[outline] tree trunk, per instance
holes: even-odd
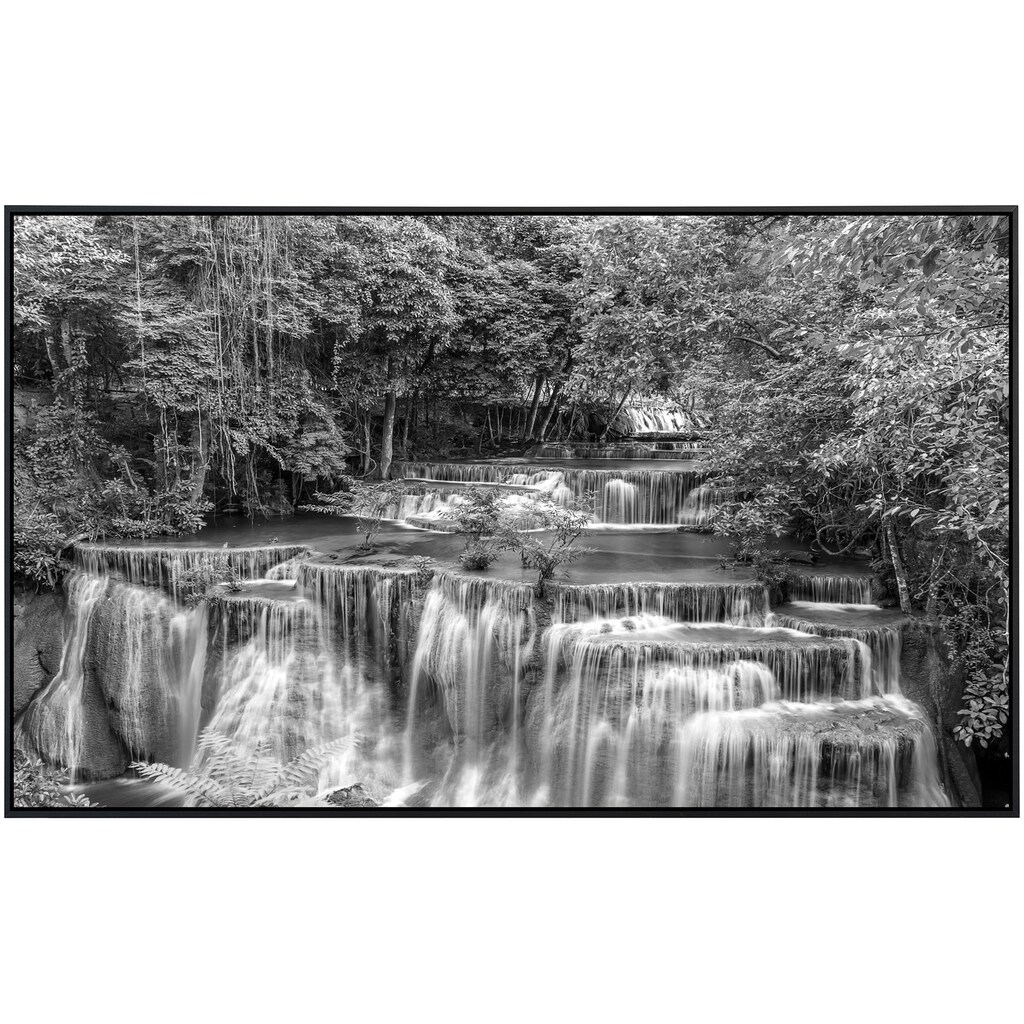
[[[538,439],[543,442],[565,384],[572,369],[574,360],[571,350],[567,355],[557,382],[552,391],[541,428],[538,433]]]
[[[528,419],[521,439],[526,440],[532,437],[535,426],[542,391],[545,380],[544,374],[537,374],[536,383]]]
[[[193,451],[193,462],[191,480],[191,497],[194,502],[202,497],[208,468],[207,441],[210,431],[209,425],[204,433],[201,414],[192,429],[191,444]]]
[[[599,438],[599,442],[603,443],[606,439],[612,425],[624,406],[632,390],[632,383],[625,391],[614,412],[607,422]]]
[[[386,393],[382,432],[381,455],[379,470],[379,479],[384,480],[388,479],[393,458],[393,440],[397,399],[395,390],[390,390]]]
[[[542,424],[537,434],[538,440],[543,441],[551,422],[564,385],[564,377],[557,382],[552,391],[551,397],[547,406]]]
[[[52,370],[54,381],[54,390],[56,391],[58,387],[57,382],[62,369],[56,343],[57,341],[56,332],[47,331],[44,336],[47,355]]]
[[[905,614],[911,614],[912,609],[905,569],[900,554],[892,518],[886,520],[885,532],[888,544],[890,557],[896,577],[901,609]]]
[[[74,364],[72,349],[72,339],[70,322],[67,317],[62,317],[60,324],[60,335],[61,343],[66,363],[69,368],[73,368]]]
[[[416,400],[416,395],[413,391],[406,399],[404,414],[402,444],[402,449],[403,457],[408,457],[409,434],[412,415]]]

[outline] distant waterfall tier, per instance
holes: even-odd
[[[397,466],[403,477],[416,480],[416,492],[421,492],[425,482],[430,480],[476,484],[503,484],[545,495],[562,504],[578,500],[588,493],[594,493],[594,521],[604,523],[675,524],[689,494],[700,482],[699,474],[692,468],[665,470],[628,470],[542,467],[528,463],[407,463]],[[438,503],[434,496],[417,493],[408,508],[401,510],[406,515],[421,514],[433,503],[429,510],[436,510]],[[451,498],[451,494],[441,494],[441,500]],[[410,506],[417,500],[415,510]]]
[[[75,547],[75,563],[93,575],[118,574],[131,583],[160,587],[173,592],[181,575],[205,566],[216,567],[220,562],[246,579],[263,577],[269,569],[280,563],[307,553],[309,549],[301,545],[271,545],[248,547],[181,547],[173,545],[141,545],[83,544]]]
[[[769,610],[767,589],[761,584],[753,581],[733,583],[652,583],[644,582],[577,585],[559,584],[554,587],[556,620],[575,621],[596,617],[612,618],[651,614],[668,617],[676,622],[720,622],[741,625],[763,625]]]
[[[560,459],[564,460],[585,459],[686,460],[696,460],[706,456],[710,450],[692,441],[642,441],[635,440],[604,443],[579,441],[547,442],[534,446],[527,454],[534,459]]]
[[[735,712],[713,712],[692,717],[678,733],[675,802],[686,807],[936,807],[949,805],[938,779],[935,740],[918,706],[897,696],[890,695],[857,701],[809,704],[777,702]]]
[[[849,637],[864,643],[870,649],[872,672],[878,692],[900,694],[900,663],[904,625],[908,620],[897,612],[888,612],[870,604],[848,604],[793,601],[776,609],[769,615],[768,624],[825,637]]]
[[[870,604],[872,600],[872,577],[868,575],[832,575],[795,570],[790,574],[789,593],[791,600],[830,603],[853,604]]]
[[[627,435],[662,435],[691,434],[707,428],[707,421],[705,417],[697,413],[677,407],[655,404],[640,404],[622,408],[611,423],[614,430]]]

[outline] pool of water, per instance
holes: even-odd
[[[741,582],[754,578],[751,570],[745,567],[723,571],[718,560],[731,554],[728,541],[715,535],[665,528],[622,527],[599,527],[587,532],[578,543],[587,550],[560,581],[574,583],[642,581],[688,582]],[[275,544],[306,545],[330,560],[342,561],[354,557],[363,540],[355,518],[302,513],[289,517],[253,521],[243,517],[221,517],[198,533],[122,544],[127,547],[243,547]],[[370,561],[426,556],[449,568],[454,566],[465,541],[457,535],[419,529],[399,521],[386,521],[378,535]],[[518,554],[505,553],[482,575],[531,582],[537,578],[534,571],[523,568]],[[846,558],[810,567],[799,566],[796,571],[808,574],[868,575],[868,564]],[[782,550],[798,554],[806,550],[798,541],[784,538],[772,541]],[[546,542],[551,535],[533,532],[530,536]]]

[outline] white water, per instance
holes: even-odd
[[[529,528],[529,495],[547,498],[563,506],[573,505],[592,495],[592,518],[595,523],[655,525],[677,524],[689,494],[698,486],[699,476],[692,470],[621,470],[578,468],[541,468],[524,464],[464,463],[431,463],[407,462],[395,466],[405,478],[416,482],[389,515],[393,518],[425,523],[440,522],[465,499],[444,484],[503,485],[524,489],[527,493],[510,493],[503,500],[510,510],[524,519],[524,528]],[[436,490],[429,487],[430,480],[439,482]]]
[[[438,806],[913,806],[943,804],[933,740],[921,711],[898,696],[899,631],[814,622],[815,605],[797,604],[798,617],[770,617],[763,586],[749,583],[553,585],[546,605],[525,584],[443,572],[421,593],[412,570],[322,564],[283,548],[249,560],[268,577],[236,594],[223,591],[192,609],[160,589],[118,582],[105,573],[113,570],[166,586],[165,551],[150,556],[92,551],[91,571],[71,575],[68,638],[58,675],[18,722],[19,737],[54,762],[78,768],[83,756],[85,661],[90,642],[108,652],[99,682],[114,710],[111,724],[132,756],[152,755],[166,732],[174,740],[165,758],[188,765],[200,727],[229,737],[240,757],[283,764],[306,750],[340,738],[351,741],[320,774],[319,793],[359,782],[390,806],[410,801]],[[618,490],[624,508],[632,497],[624,485]],[[191,766],[201,772],[208,753]]]
[[[109,580],[104,577],[74,574],[67,585],[67,603],[70,628],[66,636],[61,661],[55,676],[43,691],[29,706],[16,725],[15,738],[21,748],[31,753],[37,752],[50,762],[66,767],[74,779],[81,770],[84,750],[85,710],[85,656],[91,622],[96,607],[107,591]]]

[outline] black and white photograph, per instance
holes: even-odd
[[[13,261],[13,774],[13,808],[428,810],[454,809],[926,810],[1011,808],[1009,270],[1016,211],[939,209],[902,212],[116,212],[9,211]]]
[[[1,988],[10,1021],[268,1024],[748,1024],[1002,1024],[1019,1016],[1024,837],[1020,814],[1019,407],[1020,13],[1005,0],[951,4],[522,0],[518,3],[182,0],[173,5],[60,1],[2,8],[4,342],[2,377],[4,642]]]

